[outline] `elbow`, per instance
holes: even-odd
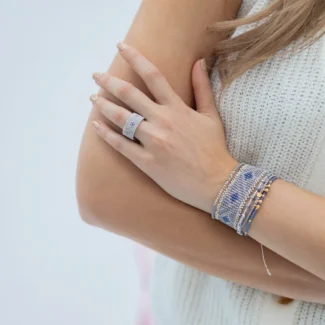
[[[111,210],[107,208],[106,204],[110,204],[109,203],[108,199],[105,203],[105,210],[103,206],[103,201],[100,201],[98,196],[96,195],[96,191],[88,192],[90,191],[85,190],[86,186],[77,186],[76,191],[77,202],[78,210],[81,220],[88,224],[88,225],[106,229],[112,231],[114,219]],[[116,217],[116,211],[115,213],[115,219]]]
[[[76,178],[76,189],[75,187],[76,194],[76,198],[78,211],[82,221],[89,225],[94,226],[98,226],[99,222],[100,222],[99,217],[98,205],[99,205],[98,199],[100,196],[98,193],[98,181],[86,170],[81,169],[79,165],[78,168]]]
[[[120,206],[116,202],[118,201],[116,195],[119,195],[113,191],[114,186],[106,186],[101,182],[93,177],[90,177],[82,175],[77,175],[76,195],[78,211],[82,221],[91,226],[102,228],[111,232],[117,233],[121,233],[121,223],[123,212]],[[111,188],[110,192],[107,188]]]
[[[76,195],[78,211],[82,221],[83,221],[87,224],[92,226],[96,226],[98,223],[98,221],[96,221],[96,217],[93,211],[94,211],[94,205],[93,201],[94,201],[92,196],[89,192],[85,191],[84,187],[82,183],[77,182],[76,191]]]
[[[94,146],[85,149],[84,146],[81,151],[76,172],[76,187],[75,187],[78,210],[81,218],[84,222],[92,226],[98,227],[120,235],[127,234],[135,229],[136,223],[138,216],[143,211],[135,211],[134,206],[138,207],[137,197],[133,192],[133,187],[129,187],[129,176],[133,173],[127,173],[128,169],[124,169],[119,172],[119,162],[116,162],[111,156],[105,157],[97,155],[97,151],[94,151]],[[129,218],[131,209],[132,213],[133,218]]]
[[[121,199],[125,190],[123,186],[119,186],[120,180],[120,173],[111,171],[117,170],[118,163],[113,152],[108,151],[105,144],[100,141],[94,132],[90,132],[86,129],[80,148],[76,171],[75,193],[76,197],[77,205],[81,219],[87,224],[109,230],[116,228],[123,212],[124,206]]]
[[[115,204],[114,199],[114,195],[111,195],[111,199],[105,199],[100,195],[98,191],[94,191],[90,192],[85,190],[86,186],[77,186],[76,192],[78,209],[81,220],[85,222],[88,225],[99,228],[103,229],[110,232],[121,236],[128,237],[129,230],[128,224],[123,211]]]

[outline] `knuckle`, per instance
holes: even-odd
[[[170,118],[165,114],[160,114],[158,118],[159,124],[159,126],[166,130],[167,130],[171,131],[172,129],[172,122]]]
[[[160,133],[161,134],[156,134],[152,135],[151,139],[153,143],[156,147],[165,147],[167,145],[168,141],[167,137],[164,135]]]
[[[124,116],[123,112],[119,111],[117,111],[113,113],[112,116],[113,121],[117,124],[120,125],[124,123]]]
[[[155,67],[150,67],[152,68],[148,68],[145,73],[146,78],[151,79],[158,79],[162,77],[162,76],[159,70]]]
[[[123,85],[122,85],[117,89],[117,93],[119,97],[125,98],[125,97],[129,96],[130,92],[132,91],[132,87],[131,84],[127,83],[123,83]]]
[[[133,60],[136,61],[140,60],[142,59],[142,55],[134,48],[129,48],[130,58],[131,56]]]

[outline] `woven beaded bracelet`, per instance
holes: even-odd
[[[235,229],[235,224],[236,218],[238,214],[242,205],[247,199],[251,190],[255,187],[256,179],[266,172],[262,169],[248,164],[245,164],[233,178],[225,190],[221,198],[215,213],[215,218],[219,220],[229,226]]]
[[[212,210],[212,218],[214,219],[218,219],[216,218],[217,214],[217,210],[219,206],[218,202],[219,203],[226,189],[235,176],[245,164],[243,163],[239,163],[234,169],[225,182],[216,199],[213,205]]]

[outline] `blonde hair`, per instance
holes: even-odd
[[[294,41],[299,39],[297,50],[301,50],[315,42],[325,33],[322,29],[325,25],[325,0],[275,0],[264,9],[253,15],[228,21],[217,22],[209,26],[208,30],[212,32],[226,32],[230,36],[237,27],[250,24],[257,25],[245,32],[231,38],[227,38],[219,42],[215,47],[213,51],[213,57],[218,59],[218,69],[224,90],[235,79],[244,73],[245,71],[266,60],[280,50]]]
[[[209,26],[209,31],[214,32],[227,32],[229,37],[237,27],[250,24],[255,27],[249,29],[245,32],[231,38],[227,38],[219,42],[215,47],[213,51],[213,57],[207,62],[213,63],[217,59],[219,75],[222,82],[222,92],[231,84],[231,82],[235,79],[254,66],[266,60],[280,50],[284,48],[294,41],[299,40],[292,50],[301,50],[317,41],[325,32],[325,30],[321,31],[325,25],[325,0],[275,0],[264,9],[253,15],[228,21],[217,22]],[[292,302],[292,299],[284,297],[279,297],[278,302],[281,304],[288,304]]]

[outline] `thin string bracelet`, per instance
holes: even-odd
[[[270,271],[266,262],[264,251],[264,248],[262,244],[260,244],[261,248],[262,258],[265,269],[268,275],[268,276],[272,276],[272,273]],[[271,180],[271,184],[272,182],[273,177],[272,177],[266,185],[266,186],[269,190],[270,186],[268,186],[267,185],[269,185],[270,180]],[[263,180],[260,182],[263,183]],[[259,192],[259,190],[256,191]],[[246,234],[247,236],[247,231]],[[253,209],[254,211],[254,208]],[[255,211],[256,213],[256,210]]]
[[[270,178],[265,187],[263,191],[261,191],[265,193],[261,199],[263,200],[258,201],[258,202],[257,206],[255,206],[255,209],[254,213],[252,215],[252,219],[251,217],[247,224],[248,228],[248,229],[246,229],[245,235],[247,235],[249,229],[251,224],[252,220],[254,217],[256,213],[259,208],[256,209],[256,207],[258,206],[260,207],[264,200],[271,187],[272,183],[278,178],[275,176],[274,176]],[[264,252],[264,248],[262,244],[260,244],[261,248],[262,257],[264,266],[268,275],[271,276],[272,276],[272,274],[269,269],[267,265]]]
[[[262,188],[263,184],[267,181],[268,175],[266,172],[259,177],[254,185],[254,186],[250,192],[249,200],[247,202],[244,211],[242,211],[234,227],[239,235],[244,235],[243,230],[243,229],[249,218],[254,209],[254,204],[256,196],[260,191]]]
[[[269,276],[272,276],[272,274],[269,269],[266,263],[264,252],[264,248],[262,244],[260,244],[261,248],[263,262],[267,273]]]
[[[264,188],[260,193],[263,196],[257,196],[257,198],[254,204],[254,208],[246,224],[244,227],[246,226],[246,228],[244,232],[244,235],[247,236],[251,225],[254,218],[257,212],[260,208],[267,194],[270,190],[272,184],[277,178],[276,176],[272,176],[266,184]]]

